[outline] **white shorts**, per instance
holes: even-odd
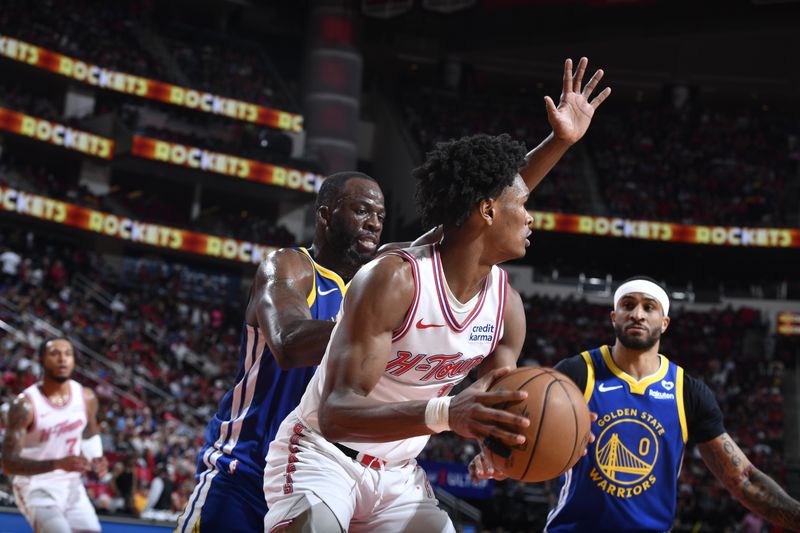
[[[291,413],[283,422],[268,452],[264,478],[264,490],[269,511],[265,518],[265,533],[284,526],[311,506],[324,502],[333,512],[343,530],[354,533],[370,531],[379,533],[456,532],[449,517],[440,509],[423,469],[413,459],[399,464],[388,464],[377,468],[365,466],[347,456],[339,449],[313,430],[302,424],[295,414]]]
[[[71,477],[64,479],[55,479],[48,477],[42,479],[37,476],[26,477],[15,476],[13,483],[13,491],[18,508],[36,532],[37,524],[42,522],[43,514],[60,513],[68,523],[71,529],[81,531],[102,531],[94,508],[88,497],[84,486],[80,477]]]

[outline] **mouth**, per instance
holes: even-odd
[[[362,252],[371,253],[377,250],[378,246],[378,239],[373,235],[362,235],[356,240],[357,248]]]
[[[529,231],[526,236],[525,241],[525,246],[526,248],[530,246],[531,243],[530,238],[533,232]]]
[[[646,327],[639,325],[631,325],[626,328],[625,331],[640,331],[644,333],[648,333],[648,329]]]

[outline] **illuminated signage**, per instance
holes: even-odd
[[[74,129],[64,125],[10,110],[0,107],[0,129],[48,143],[103,159],[110,160],[113,156],[114,141],[110,139],[79,130]]]
[[[752,247],[794,248],[800,247],[800,230],[789,228],[763,228],[692,225],[640,220],[534,211],[529,211],[534,219],[532,226],[534,230],[559,232],[609,237],[628,238],[681,243],[729,246]]]
[[[0,55],[45,70],[97,87],[149,99],[204,112],[290,131],[298,132],[303,130],[303,116],[201,91],[175,85],[108,69],[70,57],[0,34]]]
[[[794,335],[800,335],[800,313],[786,311],[778,313],[777,326],[777,333],[781,335],[793,336]]]
[[[242,158],[236,156],[209,151],[205,149],[134,135],[130,153],[139,157],[233,177],[310,193],[317,192],[324,178],[319,175],[294,169]]]
[[[0,186],[0,210],[27,216],[96,233],[121,240],[189,253],[247,263],[260,263],[275,247],[154,224],[91,209],[54,199]]]

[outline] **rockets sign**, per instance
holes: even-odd
[[[297,114],[269,108],[235,99],[217,95],[104,68],[0,34],[0,55],[93,86],[213,114],[293,132],[303,131],[303,117]]]

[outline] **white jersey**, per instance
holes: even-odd
[[[20,455],[23,458],[38,460],[56,459],[81,453],[82,433],[87,424],[87,412],[82,385],[70,379],[70,399],[63,407],[56,407],[41,393],[38,383],[26,388],[23,392],[32,404],[34,413],[33,422],[26,435]],[[47,480],[61,480],[73,478],[80,479],[81,474],[77,472],[68,472],[60,469],[33,476],[37,482]],[[28,476],[14,476],[14,483],[18,484],[27,482]]]
[[[403,324],[393,335],[390,355],[384,372],[368,397],[383,402],[397,402],[429,399],[445,395],[487,356],[493,352],[503,333],[503,323],[507,290],[507,274],[497,266],[493,266],[480,293],[466,304],[458,303],[449,291],[442,268],[438,244],[388,252],[402,257],[411,264],[415,285],[414,299]],[[342,445],[391,462],[407,460],[416,457],[428,442],[428,435],[395,441],[378,443],[354,443],[343,441]],[[326,377],[326,364],[330,349],[330,344],[295,413],[306,425],[319,432],[318,409]]]

